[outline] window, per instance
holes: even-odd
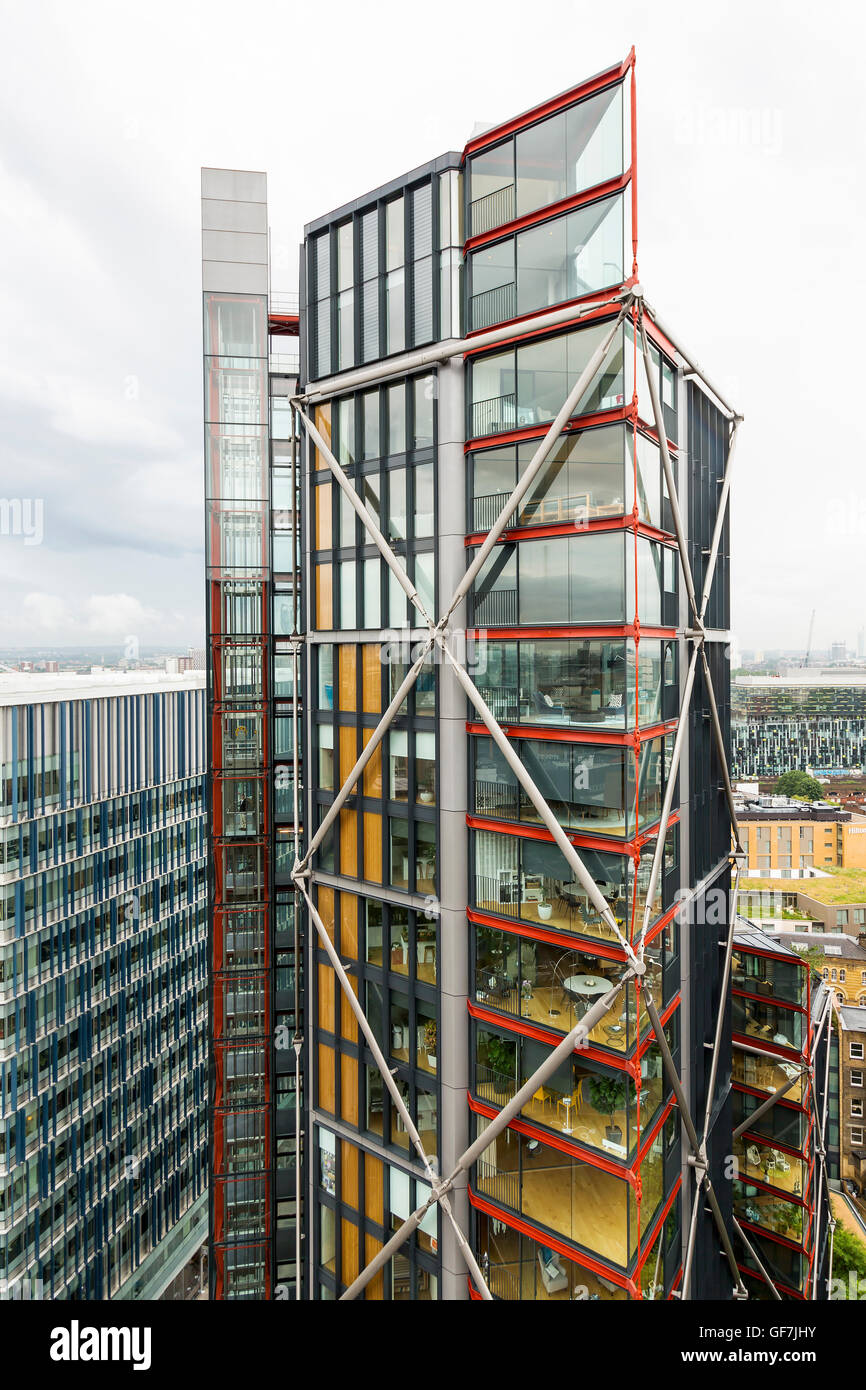
[[[851,1145],[855,1147],[862,1146],[864,1142],[864,1132],[862,1127],[850,1125],[849,1128]]]
[[[310,241],[310,277],[311,301],[310,310],[314,371],[314,376],[321,377],[331,372],[331,334],[330,321],[331,309],[330,286],[330,233],[325,231]]]
[[[863,1071],[860,1069],[852,1069],[849,1074],[849,1083],[851,1087],[863,1088]]]
[[[862,1043],[850,1041],[849,1046],[849,1060],[862,1060],[864,1056],[864,1047]]]
[[[497,546],[482,569],[474,588],[474,621],[480,626],[510,625],[516,622],[530,624],[616,622],[629,621],[633,616],[635,587],[633,538],[626,542],[623,532],[592,532],[523,542],[520,546]],[[661,622],[662,547],[642,536],[637,543],[639,614],[642,624]]]
[[[850,1102],[850,1113],[852,1117],[859,1118],[863,1116],[863,1098],[852,1098]]]
[[[621,283],[624,277],[629,200],[619,193],[523,231],[514,237],[481,248],[469,257],[471,281],[471,328],[478,329],[585,295],[604,287]]]
[[[374,208],[364,214],[361,219],[361,272],[362,356],[365,363],[377,358],[380,352],[379,335],[379,256],[378,233],[378,211]]]
[[[386,355],[404,350],[406,344],[405,337],[405,267],[404,199],[400,197],[387,204],[385,211],[386,264],[385,290],[386,300]]]
[[[412,296],[414,345],[430,341],[433,336],[433,236],[432,213],[432,186],[429,181],[412,190],[410,199],[412,224]]]
[[[472,363],[471,376],[469,435],[476,438],[519,427],[545,423],[554,418],[573,385],[609,329],[609,325],[595,325],[568,333],[532,341],[493,355],[480,357]],[[624,338],[617,334],[604,365],[575,410],[575,415],[593,411],[620,407],[625,403]]]
[[[340,370],[354,366],[354,253],[353,222],[349,221],[337,228],[337,301],[338,365]]]

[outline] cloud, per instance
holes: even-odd
[[[366,11],[347,0],[329,0],[328,78],[336,99],[322,103],[318,68],[298,65],[287,105],[283,68],[296,36],[296,6],[248,0],[242,25],[227,0],[150,1],[130,43],[114,3],[44,1],[8,9],[3,34],[14,55],[0,88],[0,195],[4,248],[0,264],[0,318],[14,329],[0,358],[0,398],[5,409],[0,496],[44,498],[45,542],[39,547],[0,545],[0,641],[26,641],[30,627],[58,642],[68,640],[65,623],[96,637],[90,622],[187,623],[192,644],[203,631],[199,169],[202,164],[268,170],[275,290],[294,290],[304,222],[464,141],[479,117],[506,118],[636,49],[641,275],[650,300],[745,413],[732,491],[732,591],[743,645],[803,645],[804,625],[796,605],[828,590],[826,640],[853,634],[864,620],[858,536],[835,533],[824,522],[830,499],[859,515],[864,493],[860,417],[845,410],[862,351],[852,307],[865,284],[862,252],[864,132],[856,80],[834,81],[863,49],[863,15],[854,6],[828,23],[825,9],[791,0],[781,30],[776,10],[740,0],[715,8],[668,0],[661,26],[656,9],[634,0],[612,0],[580,27],[580,53],[557,37],[574,33],[581,9],[571,0],[548,0],[538,34],[527,31],[525,5],[503,0],[494,29],[484,8],[443,0],[432,27],[423,10],[381,0],[374,45]],[[299,148],[317,148],[300,179],[285,137],[289,119]],[[353,107],[359,50],[373,78]],[[90,605],[100,595],[138,600],[139,611]],[[825,344],[832,344],[831,369],[816,369]],[[442,70],[456,74],[443,101]]]
[[[162,611],[145,605],[136,597],[127,593],[91,594],[81,602],[52,593],[34,591],[24,595],[21,606],[20,632],[49,639],[62,632],[64,645],[77,645],[91,640],[97,644],[122,641],[131,635],[144,642],[182,642],[189,625],[187,615],[180,611]]]

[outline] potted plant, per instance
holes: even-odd
[[[490,1039],[487,1045],[487,1057],[488,1065],[493,1073],[493,1079],[494,1089],[497,1094],[504,1094],[508,1089],[509,1083],[515,1078],[516,1060],[516,1042],[495,1036]]]
[[[626,1093],[626,1082],[607,1077],[593,1075],[590,1079],[590,1101],[596,1111],[611,1118],[616,1111],[624,1106]],[[618,1145],[622,1143],[622,1130],[621,1126],[608,1123],[604,1133],[608,1142]]]
[[[437,1052],[437,1022],[433,1019],[428,1019],[424,1026],[423,1038],[429,1064],[432,1070],[436,1071]]]
[[[553,912],[552,904],[544,900],[538,902],[537,909],[538,916],[541,921],[549,921]]]
[[[803,1209],[798,1206],[789,1205],[788,1210],[783,1219],[785,1228],[783,1233],[798,1243],[802,1243],[803,1231]]]

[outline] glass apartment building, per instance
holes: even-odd
[[[825,1298],[830,1211],[828,1171],[822,1169],[820,1150],[831,1151],[833,1133],[838,1147],[838,1057],[835,1067],[826,1065],[832,1025],[831,992],[806,961],[777,938],[769,938],[743,918],[735,933],[731,983],[733,1052],[732,1100],[735,1129],[743,1129],[732,1145],[739,1172],[734,1184],[734,1212],[740,1224],[737,1244],[743,1273],[747,1276],[751,1296],[768,1297],[761,1266],[783,1299]],[[768,1112],[757,1113],[771,1091],[791,1085]],[[835,1083],[835,1114],[830,1114],[831,1082]]]
[[[0,675],[0,1297],[95,1300],[156,1298],[207,1235],[206,1028],[206,842],[203,674],[114,673],[103,675]]]
[[[647,315],[651,384],[643,361],[638,310],[619,311],[636,282],[636,182],[633,58],[308,224],[301,257],[297,412],[312,424],[291,447],[298,464],[299,617],[303,808],[298,820],[310,843],[392,704],[386,730],[313,854],[303,880],[435,1170],[445,1174],[597,999],[622,977],[646,917],[646,975],[669,1049],[696,1111],[705,1107],[715,1017],[725,1014],[707,1141],[708,1169],[729,1226],[734,1195],[723,1162],[731,1150],[730,1035],[724,968],[731,833],[702,668],[687,699],[689,612],[651,394],[658,398],[695,585],[702,585],[722,493],[730,421],[668,335]],[[241,855],[250,895],[241,907],[260,954],[242,964],[259,1012],[246,1005],[243,1037],[212,1029],[215,1133],[212,1244],[217,1296],[339,1298],[430,1189],[429,1179],[309,913],[293,907],[279,815],[264,812],[242,847],[217,810],[229,776],[224,728],[243,709],[259,731],[249,767],[262,809],[270,805],[281,705],[276,683],[283,574],[275,565],[273,478],[284,465],[265,339],[280,321],[267,287],[265,176],[206,169],[205,246],[205,333],[224,380],[243,369],[250,399],[242,430],[220,423],[219,435],[255,437],[254,493],[209,493],[213,825],[216,883],[212,927],[215,998],[229,985],[228,944],[239,907],[225,856]],[[647,1013],[644,987],[628,984],[587,1040],[490,1144],[449,1200],[496,1299],[664,1299],[678,1293],[694,1186],[678,1110]],[[509,741],[507,759],[447,663],[431,652],[402,702],[396,699],[429,629],[338,482],[332,460],[352,485],[427,615],[441,615],[574,385],[611,338],[540,471],[448,622],[468,672]],[[473,1296],[456,1237],[438,1204],[431,1206],[412,1237],[364,1289],[366,1299],[429,1301]],[[279,1112],[296,1064],[281,1074],[271,952],[291,949],[303,982],[293,1025],[302,1030],[297,1161]],[[704,622],[721,739],[730,746],[727,661],[729,549],[725,522]],[[732,1287],[712,1221],[699,1206],[691,1296],[730,1297]],[[526,769],[596,886],[588,893],[514,769]],[[277,1187],[290,1162],[304,1198],[282,1207],[304,1273],[293,1282]],[[250,689],[219,684],[227,654],[244,644],[252,660]],[[248,328],[218,347],[223,302],[244,305]],[[253,629],[228,631],[227,594],[247,595]],[[678,775],[672,774],[674,738],[682,709],[684,740]],[[711,892],[725,904],[708,932],[703,904]],[[226,548],[240,526],[250,542],[243,561]],[[660,870],[651,892],[651,860],[661,838]],[[229,1154],[229,1122],[243,1161]]]
[[[808,770],[822,776],[844,773],[861,774],[866,764],[866,675],[805,672],[795,677],[738,676],[732,686],[732,758],[734,775],[742,778],[775,777],[791,769]]]

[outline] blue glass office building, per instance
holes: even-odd
[[[0,1298],[89,1299],[156,1297],[203,1239],[206,1223],[206,839],[204,753],[205,674],[110,673],[92,676],[0,676]]]

